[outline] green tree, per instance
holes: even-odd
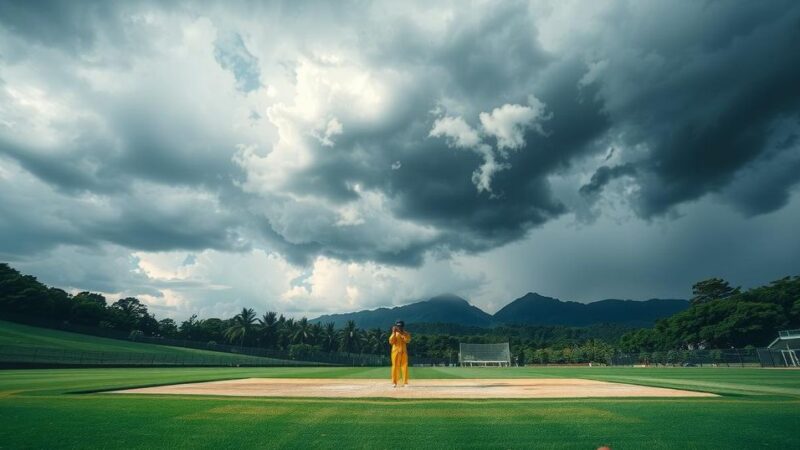
[[[651,355],[651,360],[652,364],[657,365],[661,363],[663,363],[664,354],[660,352],[653,352]]]
[[[732,288],[727,281],[720,278],[712,278],[695,283],[692,287],[693,296],[691,300],[692,304],[700,304],[719,299],[727,298],[737,294],[740,292],[740,287]]]
[[[278,319],[278,346],[283,349],[287,349],[290,344],[291,346],[292,338],[295,328],[295,322],[293,318],[285,318],[281,314]]]
[[[319,338],[320,343],[322,350],[329,352],[333,352],[337,347],[339,340],[338,335],[335,329],[335,325],[332,321],[324,325],[323,330]]]
[[[671,350],[667,352],[665,362],[673,365],[673,366],[677,363],[678,357],[678,352],[674,350]]]
[[[292,332],[292,343],[297,344],[310,344],[313,339],[313,325],[309,323],[307,318],[303,317],[296,323],[294,328]]]
[[[548,364],[552,359],[552,352],[548,349],[544,348],[546,349],[538,349],[537,360],[540,364]]]
[[[318,349],[312,345],[300,343],[298,344],[293,344],[289,346],[289,354],[290,358],[297,360],[306,360],[312,356]]]
[[[240,343],[243,347],[246,337],[252,335],[255,328],[256,318],[256,314],[253,309],[243,308],[241,312],[232,318],[230,326],[224,332],[225,337],[231,342],[233,342],[238,339]]]
[[[259,343],[262,347],[269,348],[274,348],[277,343],[278,332],[277,315],[276,313],[271,311],[266,313],[258,320],[259,324],[258,332],[259,338]]]
[[[352,320],[348,320],[344,328],[340,332],[340,349],[345,352],[352,353],[357,353],[358,337],[358,330],[354,321]]]
[[[111,314],[111,324],[116,328],[126,331],[139,330],[146,334],[152,334],[158,332],[158,323],[153,316],[148,313],[147,306],[134,297],[127,297],[117,301],[109,307]]]
[[[178,328],[176,322],[170,318],[159,320],[158,324],[159,330],[159,334],[164,337],[172,338],[177,337],[178,333]]]
[[[365,348],[368,353],[377,354],[384,354],[388,349],[388,334],[379,328],[374,328],[366,332],[367,339]]]
[[[86,292],[82,292],[72,297],[72,306],[69,315],[70,322],[86,325],[96,325],[108,317],[106,301],[105,297],[100,294]]]

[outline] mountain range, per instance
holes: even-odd
[[[347,321],[353,320],[359,328],[388,328],[395,320],[402,319],[408,324],[421,323],[447,323],[468,326],[489,327],[501,325],[546,325],[585,326],[604,323],[627,325],[633,327],[649,327],[658,319],[670,316],[687,308],[689,304],[687,300],[671,299],[653,299],[642,301],[607,299],[589,303],[581,303],[561,300],[533,293],[529,293],[524,296],[514,300],[492,315],[476,307],[463,298],[452,294],[446,294],[402,306],[339,314],[323,315],[310,321],[314,323],[324,323],[333,322],[337,328],[344,326]]]

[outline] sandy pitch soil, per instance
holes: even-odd
[[[388,380],[364,379],[304,379],[250,378],[245,379],[183,384],[122,390],[113,393],[150,394],[211,395],[234,396],[267,397],[390,398],[426,399],[539,398],[631,397],[715,397],[715,394],[699,392],[579,379],[460,379],[412,380],[408,386],[393,388]]]

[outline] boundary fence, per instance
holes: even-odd
[[[618,353],[610,357],[608,363],[617,366],[632,366],[636,365],[655,366],[690,366],[732,367],[761,366],[762,364],[756,348],[731,349],[685,350],[677,350],[658,352],[626,353]]]
[[[226,354],[222,353],[218,355],[208,354],[191,354],[147,352],[134,352],[79,351],[66,349],[12,345],[0,345],[0,365],[7,367],[133,367],[198,366],[227,366],[236,367],[243,366],[256,367],[279,366],[305,366],[318,364],[311,362]]]
[[[242,347],[210,342],[206,343],[195,341],[143,336],[133,336],[128,339],[130,341],[203,350],[269,358],[314,362],[335,365],[360,366],[380,366],[389,364],[389,358],[385,356],[355,353],[326,352],[311,350],[305,350],[294,353],[290,350],[267,349],[254,347]]]
[[[775,349],[765,348],[763,349],[758,349],[759,358],[763,367],[800,367],[800,349]]]

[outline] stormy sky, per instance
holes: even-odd
[[[111,300],[133,294],[146,302],[159,317],[229,316],[244,306],[299,316],[402,304],[442,292],[459,293],[490,313],[529,291],[582,302],[608,298],[689,297],[692,283],[715,275],[747,288],[800,272],[800,2],[780,1],[335,2],[90,2],[0,0],[0,260],[57,287],[104,292]]]

